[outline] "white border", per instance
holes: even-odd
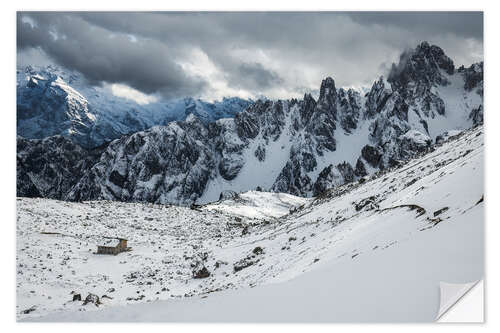
[[[498,149],[500,142],[498,95],[500,72],[498,71],[500,60],[498,37],[500,17],[495,1],[441,1],[423,0],[407,2],[397,1],[361,1],[355,0],[336,2],[310,0],[292,1],[280,1],[258,0],[239,2],[226,0],[196,1],[185,0],[174,2],[141,0],[127,3],[116,1],[88,0],[84,2],[54,1],[38,1],[2,2],[1,18],[3,47],[1,53],[1,120],[1,153],[3,158],[0,164],[2,179],[1,201],[2,215],[2,235],[1,246],[3,274],[1,276],[1,320],[3,331],[17,330],[21,331],[56,332],[99,330],[130,332],[136,332],[143,329],[156,331],[175,330],[219,332],[241,332],[286,330],[288,332],[302,332],[311,330],[329,332],[338,328],[349,332],[367,328],[372,332],[418,332],[422,329],[431,330],[440,329],[458,332],[465,330],[481,328],[495,328],[499,331],[499,318],[493,314],[498,311],[498,300],[491,295],[498,295],[498,284],[499,278],[496,254],[500,254],[498,246],[500,215],[495,203],[499,201],[500,175],[498,171],[500,164]],[[342,10],[483,10],[485,21],[485,84],[486,162],[486,206],[487,210],[486,239],[486,318],[487,324],[483,325],[444,324],[414,325],[410,324],[398,325],[385,324],[381,325],[344,324],[326,325],[205,325],[143,324],[102,325],[94,324],[74,324],[70,327],[60,324],[19,324],[15,322],[15,160],[15,75],[16,55],[15,22],[17,10],[163,10],[285,10],[289,11]]]

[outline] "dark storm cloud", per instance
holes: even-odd
[[[474,38],[483,41],[483,12],[364,12],[357,13],[347,13],[353,20],[361,24],[369,24],[390,25],[412,31],[416,30],[428,33],[431,32],[450,32],[466,38]]]
[[[239,88],[244,88],[251,87],[255,90],[264,89],[283,83],[283,79],[280,78],[278,74],[271,70],[266,69],[262,64],[258,63],[244,63],[240,64],[235,72],[229,79],[229,83],[238,87]]]
[[[18,35],[17,44],[19,49],[34,47],[39,47],[59,64],[68,68],[75,69],[84,74],[86,78],[95,83],[105,82],[114,83],[123,83],[148,94],[159,93],[166,97],[177,97],[181,95],[195,95],[207,84],[197,77],[188,77],[179,65],[169,59],[178,51],[169,49],[166,45],[154,40],[142,40],[134,42],[130,37],[122,34],[113,34],[106,30],[89,24],[78,17],[55,14],[44,14],[42,15],[32,15],[36,26],[18,19],[17,24]]]
[[[403,51],[425,40],[441,46],[456,64],[468,64],[482,59],[482,12],[452,13],[447,12],[427,13],[368,12],[320,13],[279,12],[235,13],[222,12],[112,13],[77,12],[73,13],[21,13],[18,17],[18,49],[25,50],[35,47],[41,48],[48,56],[62,65],[82,71],[91,81],[127,84],[146,93],[160,92],[165,97],[197,95],[218,89],[223,93],[232,87],[253,94],[265,94],[273,97],[289,93],[296,95],[300,90],[317,89],[322,78],[329,75],[334,77],[338,86],[353,85],[368,85],[395,61]],[[221,75],[197,77],[178,64],[187,61],[197,69],[196,73],[205,73],[203,65],[192,55],[201,52]],[[20,16],[29,17],[36,23],[35,27],[21,21]],[[225,80],[225,88],[215,88],[215,80]]]

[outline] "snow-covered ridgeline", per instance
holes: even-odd
[[[154,101],[144,104],[115,95],[110,88],[92,85],[80,73],[55,66],[35,67],[17,68],[17,134],[23,137],[33,139],[41,139],[54,135],[62,135],[85,147],[93,148],[111,141],[124,135],[147,129],[156,125],[164,125],[176,120],[185,120],[189,114],[193,114],[203,121],[209,123],[221,118],[232,117],[247,107],[252,101],[235,97],[225,98],[220,101],[208,102],[190,97],[166,101]]]

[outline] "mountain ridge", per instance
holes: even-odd
[[[85,171],[82,177],[74,180],[74,186],[60,198],[75,201],[103,199],[125,201],[141,201],[187,205],[216,201],[223,191],[243,192],[257,188],[303,196],[317,195],[328,188],[344,184],[393,166],[431,147],[438,137],[451,130],[462,130],[481,124],[483,120],[482,91],[483,63],[456,69],[451,59],[437,46],[422,42],[414,50],[403,53],[398,64],[393,66],[387,80],[382,77],[375,81],[369,92],[363,95],[352,89],[336,88],[332,77],[322,80],[318,101],[307,93],[302,100],[255,101],[232,119],[222,119],[207,123],[192,115],[184,121],[177,121],[124,136],[111,142],[92,166]],[[24,182],[18,177],[18,195],[23,195],[19,185]],[[31,172],[32,179],[39,176]]]
[[[232,117],[249,105],[253,101],[234,97],[224,97],[221,101],[208,102],[198,99],[187,97],[169,101],[157,101],[142,105],[132,100],[117,96],[104,87],[91,85],[80,73],[50,65],[45,67],[26,66],[17,70],[17,129],[18,135],[32,139],[41,139],[55,135],[61,135],[69,138],[83,147],[88,148],[94,148],[125,135],[147,129],[156,125],[164,125],[176,120],[185,120],[189,114],[196,114],[203,122],[212,122],[221,118]]]

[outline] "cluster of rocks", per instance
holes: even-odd
[[[262,248],[260,247],[255,247],[249,255],[233,264],[233,269],[235,273],[240,271],[257,263],[260,261],[260,257],[264,252]]]

